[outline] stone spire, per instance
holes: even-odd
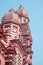
[[[19,8],[17,11],[17,13],[21,16],[28,17],[28,13],[27,12],[21,4]]]

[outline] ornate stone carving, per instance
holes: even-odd
[[[33,54],[33,51],[32,51],[32,37],[31,37],[31,31],[30,31],[30,28],[28,24],[29,23],[29,18],[28,18],[28,15],[27,13],[21,5],[17,11],[14,11],[14,9],[11,9],[9,10],[9,13],[6,14],[2,17],[1,24],[0,24],[0,65],[3,65],[3,64],[2,64],[3,62],[1,61],[2,60],[2,58],[5,58],[3,60],[4,61],[4,65],[32,65],[32,54]],[[2,53],[1,52],[3,52],[3,56],[1,55]],[[4,57],[3,57],[4,56]],[[2,63],[1,62],[2,62]]]

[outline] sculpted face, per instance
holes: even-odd
[[[9,24],[4,24],[2,27],[3,30],[7,39],[10,40],[17,38],[17,35],[18,37],[20,33],[19,28],[20,30],[19,26],[11,23]]]

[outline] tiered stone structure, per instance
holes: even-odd
[[[21,4],[19,8],[17,11],[12,10],[14,9],[12,8],[10,9],[8,13],[3,16],[1,21],[0,28],[0,65],[32,65],[32,53],[33,55],[32,46],[32,38],[30,29],[29,25],[29,21],[28,14],[24,9]]]

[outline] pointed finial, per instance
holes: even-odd
[[[19,8],[20,9],[24,9],[24,8],[21,4]]]
[[[13,11],[14,13],[14,10],[12,6],[11,9],[10,8],[9,12]]]

